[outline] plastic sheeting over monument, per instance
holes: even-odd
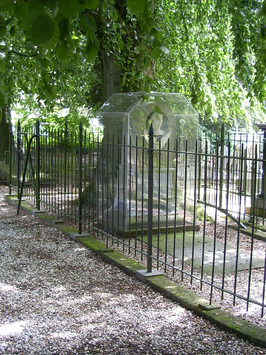
[[[129,93],[114,94],[98,111],[99,118],[104,127],[104,136],[101,153],[98,164],[97,171],[99,197],[97,209],[97,215],[98,223],[108,232],[121,233],[144,230],[147,218],[148,180],[148,131],[152,123],[154,134],[154,167],[153,172],[154,190],[153,194],[154,218],[154,228],[158,223],[159,217],[161,228],[172,225],[176,219],[178,202],[176,197],[180,192],[180,187],[177,183],[177,148],[177,138],[183,137],[189,142],[195,141],[197,137],[198,123],[199,116],[183,94],[177,93],[148,93],[137,92]]]

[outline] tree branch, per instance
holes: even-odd
[[[31,54],[26,54],[18,52],[14,50],[10,50],[9,52],[8,50],[8,54],[15,54],[22,57],[26,57],[30,58],[31,57],[35,57],[39,55],[39,54],[38,52]]]

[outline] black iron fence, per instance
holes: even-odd
[[[44,209],[78,227],[79,233],[88,232],[104,241],[107,248],[116,247],[142,261],[148,272],[158,269],[200,293],[208,291],[210,303],[221,303],[228,297],[233,304],[241,304],[248,309],[254,309],[264,316],[266,267],[265,260],[265,209],[266,203],[263,148],[264,142],[260,135],[254,136],[251,140],[238,134],[226,136],[222,130],[220,139],[197,138],[189,140],[178,138],[174,147],[155,138],[151,127],[149,136],[135,138],[88,134],[80,124],[78,133],[66,126],[62,129],[44,128],[38,124],[29,132],[20,127],[10,129],[10,150],[5,156],[3,165],[11,192],[31,200],[38,209]]]

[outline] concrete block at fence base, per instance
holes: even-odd
[[[89,237],[90,235],[89,234],[85,234],[84,232],[84,234],[74,233],[70,233],[69,235],[72,239],[76,240],[80,237]]]
[[[44,214],[47,212],[44,210],[34,210],[33,208],[32,213],[32,214],[36,215],[35,214],[37,215],[38,214]]]
[[[4,201],[8,201],[15,198],[14,195],[10,194],[4,194]],[[17,197],[16,200],[18,200]]]
[[[17,205],[19,201],[19,199],[17,198],[11,198],[8,200],[10,200],[12,205]],[[23,198],[21,201],[21,203],[25,201]],[[6,200],[7,202],[8,197]]]
[[[136,278],[140,280],[141,282],[145,283],[147,278],[151,277],[160,276],[164,275],[164,274],[157,270],[153,270],[152,272],[147,272],[146,268],[145,270],[139,270],[135,272],[135,274]]]
[[[113,252],[116,250],[112,249],[109,249],[111,248],[107,249],[103,248],[105,249],[100,249],[98,250],[102,253],[106,253]]]
[[[207,311],[211,311],[214,310],[221,309],[221,307],[217,305],[213,304],[209,305],[211,304],[202,303],[199,303],[198,306],[200,309]]]
[[[65,222],[62,220],[55,220],[54,219],[53,224],[57,225],[58,224],[62,224]]]

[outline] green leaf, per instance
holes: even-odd
[[[40,61],[40,63],[43,69],[47,69],[49,65],[50,61],[46,58],[41,58]]]
[[[146,55],[143,59],[145,68],[149,68],[151,64],[151,61],[149,57],[147,56]]]
[[[150,35],[156,37],[154,38],[161,39],[163,36],[163,32],[159,29],[156,27],[155,27],[151,29]]]
[[[264,40],[266,37],[266,25],[264,24],[262,24],[261,26],[260,33],[261,31],[261,36]]]
[[[145,11],[146,3],[146,1],[144,0],[127,0],[127,3],[128,7],[133,14],[138,15],[139,15]]]
[[[92,32],[96,32],[97,30],[97,25],[93,17],[89,15],[85,14],[81,17],[80,22],[81,26],[84,32],[86,33],[89,28]]]
[[[55,88],[51,85],[49,84],[45,84],[44,86],[44,90],[46,94],[49,98],[53,100],[56,96],[56,92]]]
[[[153,49],[151,54],[151,58],[154,58],[152,59],[157,60],[160,56],[162,52],[161,48],[157,47]]]
[[[0,0],[0,12],[7,12],[12,9],[13,4],[13,0]]]
[[[27,19],[32,21],[38,16],[44,13],[44,6],[37,0],[31,0],[29,3],[28,10],[29,12],[27,16]]]
[[[94,10],[96,9],[99,3],[99,0],[85,0],[85,8],[89,9]]]
[[[2,23],[6,26],[8,26],[13,20],[11,17],[7,19]]]
[[[141,47],[137,46],[134,48],[134,51],[137,55],[141,53]]]
[[[35,21],[37,17],[43,14],[44,14],[44,6],[37,0],[31,0],[28,4],[28,12],[22,21],[22,25],[25,30],[30,30],[34,21]]]
[[[151,17],[146,17],[148,18],[144,18],[145,28],[148,32],[149,31],[154,27],[155,23],[153,18]]]
[[[60,36],[60,40],[62,40],[66,38],[69,34],[69,20],[66,18],[62,18],[62,19],[59,24]]]
[[[4,37],[4,36],[6,33],[6,26],[2,25],[0,25],[0,37]]]
[[[159,106],[155,105],[154,108],[157,113],[162,114],[162,112]]]
[[[53,49],[57,44],[59,41],[60,35],[60,31],[58,26],[56,22],[54,20],[54,32],[52,37],[49,42],[43,44],[42,47],[49,50]]]
[[[10,29],[9,34],[10,32],[11,37],[15,37],[17,34],[17,30],[15,26],[13,25]]]
[[[0,60],[0,72],[5,73],[5,61],[4,60]]]
[[[0,107],[2,110],[5,106],[5,96],[3,90],[0,89]]]
[[[57,0],[57,5],[59,9],[59,10],[65,17],[70,18],[74,17],[76,13],[77,13],[79,8],[79,4],[78,0]]]
[[[68,59],[69,52],[69,48],[63,43],[62,43],[58,46],[57,53],[57,57],[62,61],[67,61]]]
[[[119,40],[117,44],[119,51],[123,51],[122,50],[124,46],[124,42],[125,41],[121,40],[120,41]]]
[[[99,49],[95,42],[91,41],[90,41],[85,50],[84,54],[88,62],[92,62],[95,58],[98,53]]]
[[[14,5],[13,11],[16,18],[20,21],[24,20],[25,16],[28,14],[29,10],[29,3],[25,2],[15,2]]]
[[[45,43],[47,43],[53,38],[56,25],[58,29],[58,27],[56,23],[50,16],[46,14],[41,14],[43,15],[39,15],[33,23],[32,27],[31,28],[31,39],[33,44],[36,45],[41,45]],[[59,28],[58,31],[59,33]]]

